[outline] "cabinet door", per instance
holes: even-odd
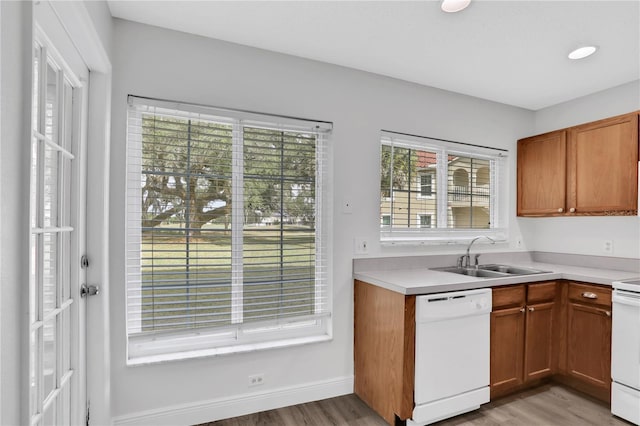
[[[539,215],[565,212],[566,192],[566,132],[563,130],[519,140],[517,147],[517,212],[518,216],[527,215]]]
[[[490,358],[490,389],[492,398],[513,387],[520,385],[523,381],[522,372],[524,344],[524,307],[497,310],[491,313]]]
[[[552,302],[527,305],[526,319],[524,370],[524,377],[525,381],[543,378],[552,374],[553,366],[553,346],[554,308],[555,304]]]
[[[610,370],[611,348],[611,313],[610,308],[603,308],[595,306],[585,305],[573,302],[568,302],[568,332],[567,365],[568,374],[583,382],[608,391],[611,385]]]
[[[569,130],[567,151],[568,185],[568,193],[567,208],[572,212],[579,213],[624,211],[630,213],[637,211],[638,181],[638,114],[629,114],[574,127]]]

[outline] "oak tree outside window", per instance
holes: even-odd
[[[326,188],[326,146],[331,124],[130,97],[128,123],[127,260],[127,311],[128,357],[130,363],[243,351],[330,339],[330,306],[327,279],[326,234],[324,225]]]
[[[506,192],[503,175],[505,166],[504,161],[507,154],[505,150],[384,131],[381,140],[380,175],[380,194],[381,242],[410,241],[452,242],[486,234],[501,241],[506,238],[503,207],[500,203],[500,195]]]

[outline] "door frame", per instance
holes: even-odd
[[[108,231],[110,131],[112,64],[91,16],[83,2],[60,2],[52,1],[51,6],[76,47],[89,70],[89,81],[86,87],[89,97],[86,125],[86,188],[91,188],[86,193],[86,252],[89,262],[86,275],[87,283],[100,285],[100,295],[87,301],[87,324],[88,330],[86,338],[86,362],[89,367],[86,372],[87,383],[86,388],[87,401],[91,404],[91,424],[111,424],[110,383],[110,344],[108,251],[109,237]]]

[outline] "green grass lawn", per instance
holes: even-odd
[[[187,241],[183,233],[156,228],[152,233],[143,234],[142,251],[142,312],[143,332],[175,328],[221,326],[231,324],[232,274],[231,232],[224,229],[223,225],[203,227],[201,234]],[[313,230],[299,227],[288,226],[283,229],[283,245],[280,249],[281,234],[277,226],[246,228],[243,237],[243,311],[244,321],[261,316],[275,317],[311,313],[315,295],[315,250]]]

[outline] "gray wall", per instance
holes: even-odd
[[[1,31],[0,62],[2,66],[0,76],[0,123],[1,127],[0,148],[0,228],[0,425],[21,425],[28,417],[27,368],[28,352],[24,351],[28,337],[27,293],[29,278],[29,196],[30,112],[31,55],[32,37],[31,2],[0,2]]]
[[[92,1],[85,1],[84,4],[92,20],[95,29],[108,55],[111,56],[112,51],[113,31],[113,18],[111,17],[111,13],[105,0],[94,0]]]
[[[363,237],[370,241],[370,256],[458,251],[462,248],[422,248],[417,246],[389,248],[379,246],[379,130],[386,129],[512,149],[511,166],[515,164],[515,140],[533,133],[534,112],[349,69],[129,22],[116,20],[114,35],[114,61],[111,168],[111,316],[113,415],[119,417],[147,410],[160,410],[181,404],[242,396],[248,394],[247,375],[263,371],[266,381],[259,391],[301,387],[323,380],[351,378],[353,374],[353,348],[352,275],[353,239]],[[334,191],[333,196],[333,276],[334,338],[331,342],[284,349],[136,367],[125,367],[125,302],[124,242],[125,138],[126,99],[129,94],[331,121],[334,125],[333,140]],[[343,214],[340,205],[345,198],[353,204],[353,214]],[[509,219],[518,235],[514,206],[509,209]],[[515,179],[509,179],[509,197],[515,196]]]
[[[523,218],[518,221],[528,248],[533,250],[580,254],[621,257],[640,259],[640,217],[613,217],[535,218]],[[640,81],[637,80],[620,86],[537,111],[535,115],[535,134],[546,132],[634,111],[640,110]],[[605,240],[613,240],[613,253],[607,254],[603,249]]]

